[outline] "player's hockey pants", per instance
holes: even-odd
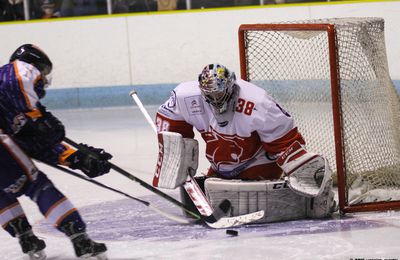
[[[9,232],[12,236],[15,236],[13,229],[10,227],[9,222],[18,217],[25,217],[25,214],[17,198],[23,195],[30,197],[38,206],[41,212],[49,222],[59,229],[65,223],[73,221],[76,227],[85,231],[85,225],[78,212],[71,203],[53,184],[44,173],[38,170],[28,156],[15,144],[10,137],[4,134],[0,134],[0,223],[5,230]]]

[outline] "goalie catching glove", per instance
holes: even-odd
[[[89,151],[82,151],[78,150],[70,155],[66,160],[66,161],[71,169],[78,169],[85,173],[88,177],[92,178],[97,177],[109,172],[111,167],[110,163],[108,162],[112,157],[112,155],[106,152],[100,148],[96,148],[89,146],[85,144],[79,144],[84,147]]]
[[[332,173],[327,160],[320,155],[306,151],[304,147],[300,143],[296,141],[278,158],[277,163],[288,177],[288,184],[291,189],[301,195],[309,197],[315,197],[320,195],[324,189],[325,185],[331,180]]]

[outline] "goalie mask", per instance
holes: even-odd
[[[212,106],[215,115],[222,114],[233,109],[234,106],[236,93],[237,93],[236,78],[235,74],[230,72],[226,67],[217,63],[213,63],[215,64],[210,64],[205,67],[204,68],[198,78],[200,90],[207,103],[208,103]]]
[[[41,79],[36,82],[34,89],[37,94],[39,98],[43,98],[45,95],[45,88],[51,84],[52,77],[51,75],[52,67],[52,63],[49,58],[41,49],[36,46],[32,44],[24,44],[16,49],[11,56],[9,61],[12,62],[16,60],[19,60],[30,64],[40,71],[41,75]]]

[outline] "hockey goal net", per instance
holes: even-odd
[[[322,154],[329,160],[332,169],[336,175],[340,209],[342,213],[364,211],[400,209],[400,112],[399,97],[389,76],[384,37],[384,20],[380,18],[339,18],[276,24],[244,24],[239,27],[239,46],[242,78],[251,81],[264,88],[291,113],[300,131],[306,140],[308,150]]]

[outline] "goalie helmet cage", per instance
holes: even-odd
[[[400,209],[400,111],[399,98],[389,75],[384,38],[384,20],[380,18],[368,17],[340,18],[302,21],[293,23],[261,24],[242,24],[239,29],[239,42],[241,78],[250,81],[262,87],[292,115],[299,129],[306,141],[308,150],[319,153],[328,159],[337,179],[340,213]]]

